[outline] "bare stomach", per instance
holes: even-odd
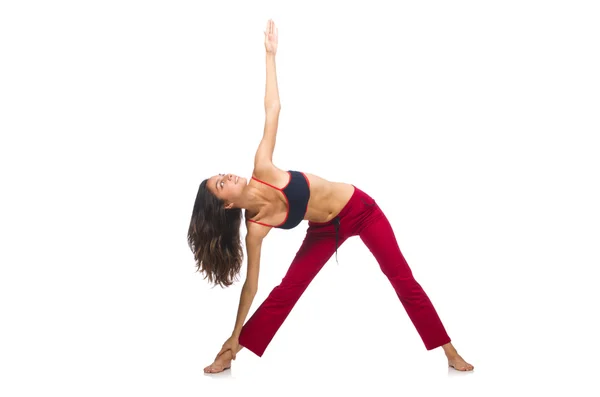
[[[306,213],[304,219],[310,221],[320,223],[328,222],[338,215],[350,199],[355,189],[353,185],[346,183],[328,181],[316,175],[305,173],[309,180],[310,184],[310,198],[308,204],[308,208]]]

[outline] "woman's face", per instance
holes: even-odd
[[[234,201],[241,196],[243,190],[247,184],[247,179],[233,174],[219,174],[208,178],[207,187],[214,195],[228,204]]]

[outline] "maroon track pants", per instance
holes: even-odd
[[[353,195],[337,217],[326,223],[307,222],[309,226],[304,240],[281,283],[275,287],[266,299],[244,325],[239,338],[239,344],[261,357],[272,339],[312,280],[341,244],[349,237],[358,235],[374,256],[384,274],[386,275],[420,336],[427,350],[433,349],[449,342],[449,337],[433,305],[421,286],[414,278],[410,268],[402,254],[391,226],[386,217],[373,198],[355,187]]]

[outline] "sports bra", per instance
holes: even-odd
[[[252,179],[262,183],[282,192],[287,202],[287,213],[283,222],[278,225],[271,225],[250,219],[247,219],[252,222],[271,227],[283,229],[291,229],[297,226],[303,220],[307,210],[308,203],[310,196],[310,183],[304,172],[289,170],[290,179],[284,188],[278,188],[268,183],[258,179],[253,176]]]

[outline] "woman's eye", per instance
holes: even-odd
[[[222,180],[220,184],[222,188],[224,186],[224,182]]]

